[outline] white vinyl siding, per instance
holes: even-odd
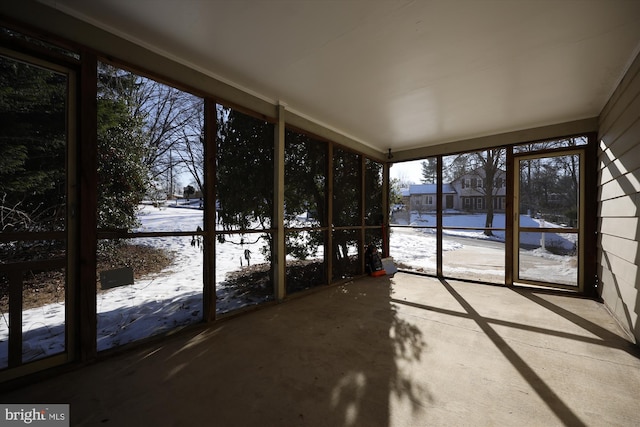
[[[639,207],[640,201],[640,118],[637,113],[640,109],[640,57],[637,57],[604,109],[600,117],[599,152],[599,177],[598,200],[599,206],[598,271],[601,295],[606,304],[622,325],[640,341],[640,325],[638,321],[640,298],[638,294],[640,251],[638,240],[640,236]]]

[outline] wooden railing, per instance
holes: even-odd
[[[6,275],[9,286],[8,298],[9,296],[9,303],[8,368],[14,368],[22,365],[23,332],[22,327],[23,295],[23,282],[24,274],[29,271],[50,271],[65,268],[67,263],[66,258],[55,258],[33,261],[28,261],[0,264],[0,275]]]

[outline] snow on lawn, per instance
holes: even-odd
[[[576,233],[528,232],[522,232],[520,238],[521,245],[536,247],[541,245],[541,239],[544,235],[545,245],[565,250],[574,249],[577,237]],[[486,214],[461,214],[451,210],[451,214],[443,216],[443,223],[444,227],[478,228],[484,228]],[[483,231],[465,230],[444,230],[443,234],[454,236],[470,237],[478,239],[487,239],[505,242],[505,231],[493,231],[494,236],[485,236]],[[413,210],[409,223],[401,220],[397,221],[398,225],[409,225],[419,227],[423,226],[436,227],[436,213],[420,214]],[[535,228],[563,228],[559,225],[547,222],[542,219],[533,218],[527,215],[520,215],[520,227]],[[493,228],[505,228],[505,215],[499,213],[494,215]],[[435,232],[425,228],[424,233]]]
[[[436,261],[436,239],[435,230],[431,229],[426,229],[421,232],[418,232],[395,228],[391,228],[390,245],[390,254],[396,262],[404,263],[415,269],[431,270],[435,271]],[[449,251],[461,248],[462,244],[451,241],[443,241],[443,251]]]
[[[118,287],[98,292],[97,298],[98,350],[103,350],[157,334],[177,327],[200,321],[202,317],[203,259],[201,246],[190,235],[132,239],[133,243],[161,247],[175,253],[174,262],[162,272],[137,279],[133,285]],[[22,313],[23,340],[23,361],[33,360],[64,351],[64,338],[65,306],[64,301],[26,310]],[[224,287],[225,274],[246,266],[245,249],[251,250],[251,265],[266,262],[259,249],[264,245],[257,235],[248,234],[241,242],[238,236],[230,237],[228,242],[216,245],[216,278],[217,310],[224,312],[260,302],[240,299]],[[199,200],[188,204],[170,205],[159,209],[148,205],[142,205],[139,214],[141,225],[137,231],[148,232],[194,231],[199,227],[203,228],[203,210],[199,210]],[[432,230],[425,229],[420,232],[395,232],[392,228],[391,254],[395,259],[408,261],[413,267],[428,267],[435,262],[435,236]],[[445,217],[445,226],[484,227],[484,215],[453,215]],[[0,367],[6,367],[8,356],[8,319],[4,313],[0,325]],[[575,234],[547,233],[547,241],[565,247],[573,247]],[[435,215],[413,215],[411,223],[417,225],[435,225]],[[449,230],[445,233],[478,238],[488,238],[478,231]],[[444,251],[455,251],[465,247],[460,241],[445,240]],[[539,247],[541,233],[526,233],[526,243]],[[522,215],[521,225],[531,227],[539,227],[539,221]],[[494,227],[504,227],[504,215],[495,215]],[[543,250],[527,251],[539,257],[555,256]],[[503,239],[503,233],[497,232],[493,239]]]
[[[171,251],[175,257],[172,265],[165,271],[136,280],[135,284],[111,289],[98,294],[98,351],[202,320],[203,259],[202,243],[190,236],[161,237],[134,239],[135,244],[145,244]],[[241,242],[239,236],[229,236],[226,243],[216,245],[216,308],[218,312],[228,312],[253,302],[236,298],[224,286],[224,279],[227,273],[246,266],[245,251],[249,249],[251,264],[265,263],[264,257],[259,250],[263,242],[256,234]],[[149,206],[142,206],[139,212],[141,227],[135,231],[144,232],[177,231],[196,231],[198,227],[203,228],[203,211],[199,209],[199,200],[187,206],[181,204],[160,209]]]
[[[131,239],[132,243],[164,248],[174,253],[174,262],[164,271],[135,280],[134,285],[122,286],[97,292],[97,346],[99,351],[157,334],[181,326],[200,321],[202,317],[203,262],[202,245],[192,244],[192,236],[172,236],[168,237],[141,238]],[[25,310],[22,317],[23,337],[23,360],[27,362],[64,351],[64,340],[65,304],[61,302]],[[237,245],[232,243],[218,244],[216,257],[217,311],[229,311],[247,304],[246,300],[239,300],[225,288],[223,281],[226,273],[240,269],[240,259],[244,259],[244,249],[251,250],[251,264],[266,262],[259,251],[263,241],[251,244]],[[140,207],[139,216],[141,224],[139,232],[195,231],[203,222],[203,212],[196,203],[194,210],[181,205],[160,208],[144,205]],[[0,325],[0,368],[8,365],[8,316],[3,314]]]
[[[129,240],[133,244],[146,245],[171,251],[175,257],[172,264],[164,271],[135,280],[134,285],[122,286],[97,292],[97,349],[102,350],[126,343],[202,319],[201,307],[202,303],[202,254],[199,247],[191,245],[192,237],[184,236],[172,236],[157,238],[140,238]],[[202,227],[203,211],[198,209],[183,209],[173,206],[160,209],[144,205],[139,212],[141,227],[135,231],[144,232],[169,231],[195,231],[198,226]]]
[[[443,248],[447,273],[455,276],[492,278],[500,282],[504,279],[504,246],[499,245],[504,242],[504,231],[493,231],[493,236],[486,236],[482,230],[444,230]],[[573,254],[577,239],[577,233],[547,232],[522,232],[520,236],[520,278],[538,280],[542,277],[565,284],[575,285],[577,278],[576,259]],[[435,228],[421,228],[436,226],[436,214],[421,214],[412,211],[409,221],[396,220],[398,224],[406,227],[391,227],[390,252],[395,261],[415,270],[436,272],[436,245]],[[443,224],[448,227],[485,228],[485,214],[458,214],[452,212],[443,216]],[[520,215],[520,227],[539,228],[562,228],[558,225],[524,215]],[[494,214],[493,228],[505,228],[505,214]],[[546,249],[569,254],[568,256],[557,255]],[[458,251],[465,255],[459,256],[448,255]]]

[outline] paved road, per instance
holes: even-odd
[[[460,243],[461,247],[447,251],[443,255],[443,267],[445,274],[457,277],[500,283],[504,283],[505,255],[505,243],[497,241],[445,234],[444,239],[448,242]],[[550,255],[546,257],[535,255],[529,251],[521,251],[519,255],[520,271],[520,277],[524,279],[543,281],[566,284],[575,284],[577,280],[577,261],[575,257],[557,257]],[[417,235],[421,234],[417,229],[400,227],[391,229],[393,233]],[[433,241],[436,234],[429,234],[424,237]],[[404,262],[410,264],[410,260]]]

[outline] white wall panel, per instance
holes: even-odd
[[[600,203],[600,217],[637,217],[638,213],[637,196],[631,195],[605,200]]]
[[[639,266],[640,238],[640,223],[638,203],[640,199],[640,55],[634,62],[600,115],[599,152],[598,225],[598,270],[601,296],[621,325],[640,342],[638,316],[640,309],[640,270]]]
[[[614,254],[627,261],[634,264],[638,262],[640,252],[639,247],[636,241],[605,234],[600,234],[599,248],[607,253]]]
[[[601,201],[632,195],[640,191],[640,182],[632,175],[624,177],[624,175],[617,179],[606,183],[599,188],[598,200]]]

